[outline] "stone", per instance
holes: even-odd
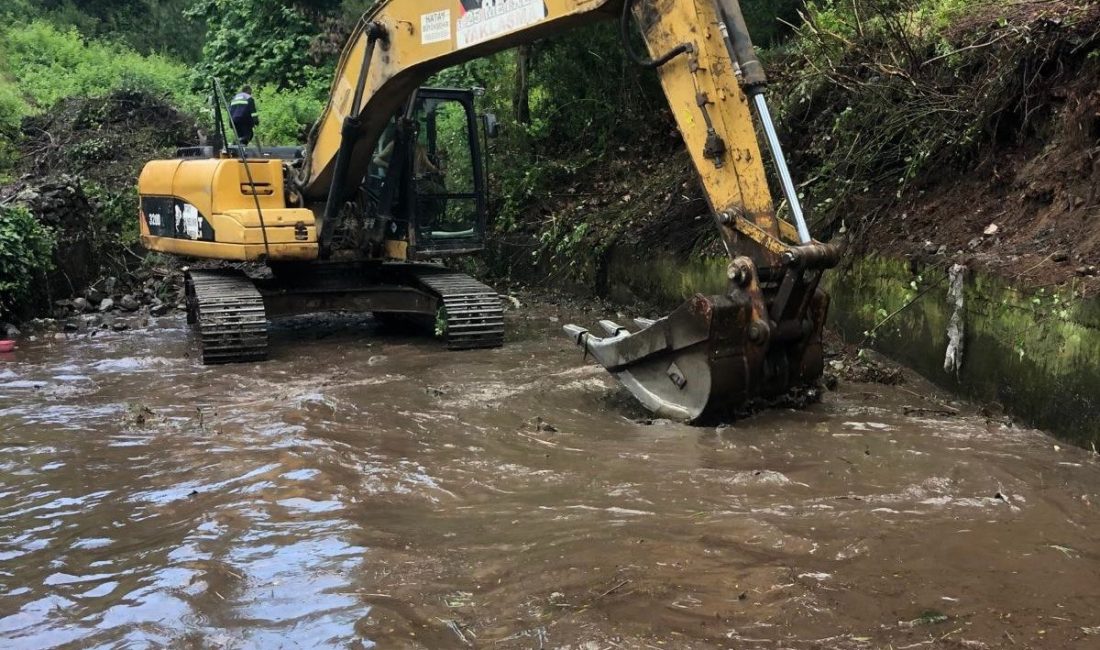
[[[1060,250],[1053,253],[1051,257],[1052,260],[1057,263],[1060,263],[1068,261],[1069,257],[1068,251]]]
[[[1098,271],[1097,266],[1093,265],[1082,265],[1076,269],[1076,275],[1084,277],[1089,276],[1093,276],[1097,275]]]
[[[986,227],[984,231],[984,235],[988,236],[992,236],[996,234],[999,230],[999,226],[994,223]]]
[[[114,300],[110,298],[104,298],[99,304],[98,308],[100,312],[106,312],[110,310],[114,307]]]
[[[119,332],[125,331],[131,328],[128,324],[122,321],[118,321],[114,323],[111,326],[114,331]]]
[[[119,304],[122,309],[132,312],[140,308],[141,304],[132,294],[126,294],[121,299]]]
[[[9,323],[2,323],[0,326],[0,332],[6,339],[13,340],[17,339],[21,335],[21,331],[14,325]]]
[[[75,319],[66,320],[63,327],[66,332],[75,332],[81,330],[81,323]]]
[[[170,304],[166,303],[162,303],[158,301],[154,303],[151,307],[150,312],[153,316],[163,316],[170,312],[174,307]]]
[[[105,297],[103,292],[95,288],[89,288],[84,291],[84,296],[90,304],[94,306],[99,304]]]
[[[72,300],[72,308],[78,312],[82,313],[90,311],[91,307],[89,301],[85,298],[79,297]]]

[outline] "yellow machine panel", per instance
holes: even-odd
[[[317,258],[317,237],[314,213],[309,209],[286,206],[283,164],[277,160],[250,160],[246,162],[235,159],[216,159],[153,161],[146,166],[139,179],[142,243],[150,250],[193,257],[242,261],[308,261]]]

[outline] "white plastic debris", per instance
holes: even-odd
[[[966,267],[960,264],[954,264],[949,271],[948,305],[954,309],[947,330],[948,342],[944,367],[945,372],[952,373],[958,376],[963,362],[965,326],[963,310],[964,310],[964,291]]]

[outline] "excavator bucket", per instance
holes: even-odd
[[[719,419],[734,413],[756,398],[779,397],[797,386],[815,382],[823,372],[821,333],[829,298],[822,292],[812,288],[804,318],[781,327],[766,318],[747,293],[735,292],[728,296],[695,296],[666,317],[658,320],[637,319],[635,332],[615,322],[601,320],[602,337],[574,324],[563,329],[581,346],[620,381],[648,410],[661,417],[695,423]]]

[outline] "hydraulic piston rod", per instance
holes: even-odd
[[[780,180],[785,197],[790,207],[799,238],[799,243],[805,245],[813,242],[790,171],[772,119],[770,111],[762,92],[757,92],[752,95],[753,102],[765,134]]]
[[[715,0],[720,20],[719,28],[731,56],[737,62],[739,78],[746,93],[751,99],[766,136],[767,143],[780,179],[785,198],[790,207],[797,231],[800,244],[805,245],[813,242],[802,208],[770,111],[763,93],[767,83],[767,78],[757,56],[738,0]]]

